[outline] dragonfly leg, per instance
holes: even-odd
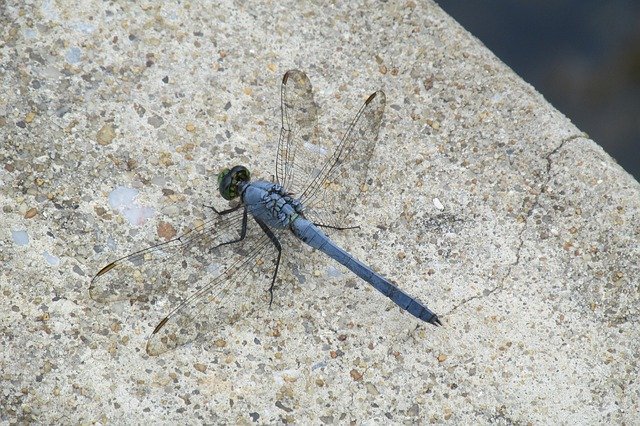
[[[256,217],[254,218],[263,231],[269,238],[275,247],[278,253],[277,257],[276,262],[275,270],[273,275],[271,284],[268,290],[270,294],[270,299],[269,306],[271,306],[273,299],[273,291],[277,275],[281,257],[281,252],[282,250],[280,242],[267,225]]]
[[[357,226],[340,227],[329,225],[322,224],[318,223],[313,223],[315,226],[329,229],[340,230],[340,231],[345,230],[356,229],[360,229],[360,226],[356,225]]]
[[[203,207],[209,208],[211,209],[217,214],[221,216],[234,212],[243,207],[244,207],[243,204],[239,204],[238,206],[230,208],[225,210],[219,211],[213,206],[205,205],[203,203]]]
[[[223,242],[211,248],[210,252],[219,247],[225,245],[236,243],[242,241],[246,237],[247,225],[247,218],[248,218],[246,206],[240,206],[244,208],[242,222],[241,226],[240,235],[237,239],[234,239],[229,241]],[[221,215],[229,213],[229,212],[237,210],[239,207],[234,208],[230,211],[226,210],[222,212],[217,212],[212,206],[211,208],[217,213]]]

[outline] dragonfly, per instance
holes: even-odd
[[[177,283],[191,290],[190,294],[161,320],[147,340],[146,352],[150,355],[158,355],[195,340],[243,315],[241,297],[256,290],[251,284],[253,277],[270,279],[269,304],[273,301],[273,293],[283,252],[283,243],[293,244],[301,242],[325,254],[348,269],[407,312],[422,321],[437,326],[443,325],[438,316],[426,306],[336,244],[325,234],[357,228],[347,224],[347,217],[362,194],[386,105],[386,94],[379,89],[368,97],[338,142],[319,137],[318,110],[310,80],[303,71],[291,70],[284,74],[281,85],[281,103],[282,125],[277,149],[274,180],[252,180],[250,171],[242,164],[223,169],[217,176],[219,194],[229,202],[229,209],[219,210],[212,206],[213,218],[201,223],[177,237],[120,258],[106,265],[91,280],[89,294],[93,300],[108,302],[144,296]],[[189,265],[200,264],[202,276]]]

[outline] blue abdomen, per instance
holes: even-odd
[[[315,225],[302,217],[298,217],[291,225],[291,229],[295,235],[307,244],[321,251],[340,263],[371,285],[377,290],[390,299],[396,304],[414,316],[422,320],[437,325],[441,325],[437,315],[419,301],[400,289],[388,280],[375,272],[370,268],[334,243]]]

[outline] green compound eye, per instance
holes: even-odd
[[[218,175],[217,177],[218,185],[220,185],[222,181],[223,180],[225,175],[229,172],[229,170],[228,168],[224,168]]]
[[[230,200],[234,199],[239,195],[238,186],[239,182],[248,182],[250,179],[250,172],[245,166],[236,166],[231,169],[224,168],[218,175],[219,191],[223,198]]]

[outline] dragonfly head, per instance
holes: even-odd
[[[239,183],[243,182],[249,182],[250,178],[250,172],[246,167],[237,165],[230,169],[226,168],[221,171],[218,175],[219,193],[227,200],[232,200],[240,195]]]

